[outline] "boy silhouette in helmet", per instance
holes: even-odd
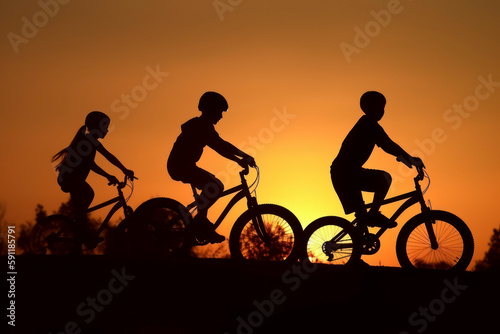
[[[216,232],[212,223],[208,221],[207,216],[208,208],[217,201],[224,189],[223,183],[212,174],[195,165],[202,155],[205,146],[209,147],[221,155],[240,164],[242,167],[255,166],[254,158],[243,152],[228,142],[222,139],[216,131],[214,126],[222,117],[223,112],[228,110],[228,103],[223,96],[215,92],[206,92],[201,96],[198,107],[202,114],[198,117],[192,118],[181,126],[182,131],[175,142],[168,158],[167,169],[173,180],[189,183],[201,191],[200,202],[197,215],[193,222],[197,236],[212,243],[218,243],[224,241],[225,237]]]
[[[397,226],[397,224],[381,214],[379,210],[388,191],[392,180],[389,173],[379,170],[366,169],[362,167],[368,159],[376,145],[388,153],[397,157],[398,161],[405,163],[408,167],[424,165],[420,159],[411,156],[403,150],[400,146],[390,139],[378,122],[383,116],[385,111],[386,99],[380,92],[370,91],[363,94],[360,100],[360,107],[365,114],[358,121],[344,140],[337,156],[331,166],[331,174],[332,182],[347,215],[354,212],[359,222],[367,225],[391,228]],[[369,212],[367,212],[362,196],[361,191],[374,192],[373,203]]]

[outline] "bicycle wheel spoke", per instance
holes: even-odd
[[[267,260],[280,261],[286,259],[292,251],[295,243],[295,237],[292,229],[286,220],[275,214],[271,213],[261,214],[264,231],[259,231],[267,237],[262,239],[259,232],[258,232],[252,219],[248,219],[240,235],[240,247],[241,255],[246,259],[261,260],[265,259]]]

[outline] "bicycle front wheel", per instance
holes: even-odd
[[[262,204],[257,206],[254,210],[249,210],[242,214],[236,221],[231,231],[229,241],[229,245],[232,258],[239,260],[254,260],[283,261],[290,262],[296,260],[298,255],[298,248],[301,242],[302,232],[302,226],[294,214],[286,208],[272,204]],[[259,225],[261,220],[262,226]],[[252,212],[256,213],[254,216]]]
[[[34,226],[30,234],[30,250],[36,254],[56,254],[60,255],[65,254],[76,254],[81,252],[81,243],[77,242],[76,233],[74,223],[71,219],[63,215],[58,214],[48,216]]]
[[[349,265],[357,262],[361,257],[361,248],[362,244],[358,233],[349,221],[339,217],[331,216],[327,216],[318,219],[309,224],[304,231],[304,237],[305,243],[303,247],[301,257],[313,263],[333,265]]]
[[[465,270],[472,260],[474,249],[474,242],[472,234],[467,225],[458,217],[448,212],[434,210],[427,213],[419,214],[408,221],[401,230],[398,236],[396,244],[396,250],[399,263],[404,268],[423,268]],[[435,236],[436,243],[431,242]]]

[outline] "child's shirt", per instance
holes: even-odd
[[[375,145],[382,147],[391,141],[381,126],[377,122],[365,115],[358,120],[358,121],[343,141],[340,151],[334,161],[335,167],[352,168],[360,168],[365,164],[372,152]]]
[[[193,166],[201,157],[205,146],[213,147],[216,142],[220,140],[220,136],[216,131],[214,125],[199,118],[198,116],[184,123],[181,127],[182,131],[174,144],[169,157],[168,162],[170,166],[179,168]]]
[[[67,148],[67,155],[64,162],[59,170],[59,184],[63,183],[67,185],[80,182],[84,182],[95,163],[96,152],[101,143],[96,139],[92,138],[90,134],[81,135],[77,140],[76,146]]]

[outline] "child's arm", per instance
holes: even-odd
[[[126,175],[130,178],[134,178],[134,173],[132,170],[128,170],[117,158],[108,151],[105,149],[103,145],[99,145],[97,149],[97,151],[101,153],[108,161],[117,167]]]
[[[423,165],[423,164],[420,158],[414,157],[410,155],[396,143],[387,136],[384,131],[384,134],[378,144],[384,151],[396,157],[398,161],[402,162],[410,168],[414,165],[415,166],[419,166]]]
[[[249,165],[253,167],[256,165],[254,158],[240,150],[235,146],[219,137],[213,142],[208,145],[218,153],[226,158],[234,161],[241,165],[242,162]]]
[[[109,174],[106,172],[94,162],[92,168],[91,166],[91,170],[100,175],[103,176],[108,179],[109,184],[115,184],[119,183],[118,179],[114,176]]]

